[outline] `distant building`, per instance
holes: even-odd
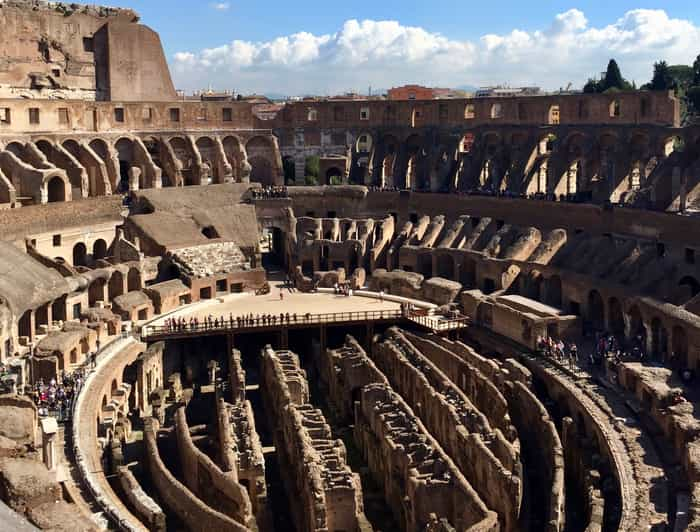
[[[541,89],[538,87],[510,87],[496,86],[494,87],[483,87],[476,91],[475,95],[477,98],[494,97],[505,97],[528,96],[536,96],[541,94]]]
[[[405,86],[393,88],[388,91],[388,100],[431,100],[435,99],[435,89],[416,85],[405,85]]]

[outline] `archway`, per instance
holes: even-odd
[[[340,169],[336,167],[331,167],[326,173],[326,184],[331,185],[339,185],[343,184],[343,174]]]
[[[129,190],[129,171],[132,166],[134,158],[133,140],[126,138],[121,138],[116,142],[115,147],[118,153],[120,176],[120,180],[118,185],[118,189],[121,193]]]
[[[460,282],[465,289],[472,289],[476,287],[476,264],[474,260],[466,258],[462,263],[460,273]]]
[[[629,310],[629,324],[630,322],[629,333],[630,339],[640,340],[638,343],[645,346],[646,331],[640,309],[636,304]]]
[[[98,260],[106,258],[107,254],[107,242],[103,239],[99,239],[94,242],[93,247],[93,259]]]
[[[587,312],[588,320],[593,330],[597,331],[601,331],[605,329],[605,313],[603,300],[600,294],[597,290],[592,290],[588,296],[588,314]]]
[[[260,156],[249,158],[249,162],[251,166],[251,171],[250,178],[251,182],[255,182],[264,185],[269,185],[273,184],[272,170],[272,166],[269,160]]]
[[[296,166],[294,158],[290,156],[285,156],[282,161],[283,162],[283,166],[285,185],[294,185],[296,180]]]
[[[66,201],[66,185],[64,181],[58,176],[54,176],[48,181],[47,186],[47,198],[49,203],[54,202],[62,202]]]
[[[231,165],[232,169],[233,178],[235,182],[239,182],[241,178],[240,174],[240,170],[242,155],[241,145],[237,137],[231,136],[227,136],[222,140],[223,147],[228,163]]]
[[[87,249],[85,244],[79,241],[73,248],[73,266],[87,266]]]
[[[216,147],[215,142],[209,137],[205,136],[199,138],[195,143],[203,164],[207,165],[210,171],[209,175],[203,177],[212,179],[212,182],[220,182],[220,176],[218,175]]]
[[[139,291],[142,287],[142,283],[141,272],[136,268],[130,268],[128,272],[127,278],[128,292],[134,291]]]
[[[684,287],[687,291],[687,299],[691,299],[700,294],[700,282],[695,278],[691,276],[684,276],[679,282],[679,287]],[[684,304],[687,301],[683,301]]]
[[[110,301],[124,293],[124,278],[123,274],[119,271],[115,271],[112,275],[109,281],[108,287],[109,299]]]
[[[186,140],[181,137],[174,137],[169,140],[169,143],[175,156],[180,162],[182,166],[181,172],[183,177],[184,185],[188,186],[197,184],[194,179],[192,168],[193,161],[193,157]]]
[[[98,301],[105,301],[105,291],[106,283],[105,279],[99,278],[93,281],[90,285],[88,291],[89,304],[92,308]]]

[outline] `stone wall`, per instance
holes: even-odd
[[[362,389],[356,411],[355,438],[376,480],[382,487],[387,501],[399,523],[407,530],[418,530],[424,528],[432,519],[431,515],[448,521],[454,529],[474,532],[499,531],[498,516],[488,509],[454,464],[400,396],[383,384],[371,384]]]
[[[399,270],[387,271],[381,268],[373,271],[369,283],[370,290],[381,291],[391,294],[413,299],[425,300],[440,305],[448,304],[454,301],[462,288],[461,284],[455,281],[434,277],[426,281],[424,276],[418,273]]]
[[[513,420],[523,445],[523,449],[528,449],[531,454],[528,458],[536,471],[540,472],[544,481],[543,495],[546,499],[545,532],[562,532],[565,522],[565,511],[564,456],[562,444],[555,426],[545,408],[530,390],[520,382],[514,382],[507,387],[507,395]]]
[[[166,532],[166,517],[163,511],[160,507],[143,489],[131,471],[126,467],[119,467],[117,472],[122,492],[130,504],[135,510],[140,519],[148,528],[152,532]]]
[[[232,518],[209,507],[183,484],[175,478],[162,461],[159,453],[157,441],[158,421],[152,417],[145,420],[144,433],[146,460],[151,479],[161,499],[170,511],[174,512],[185,524],[189,528],[196,532],[210,532],[214,530],[228,530],[244,532],[249,529]]]
[[[522,468],[520,464],[518,454],[503,436],[500,430],[491,428],[485,416],[471,404],[467,397],[433,364],[416,349],[398,329],[391,329],[385,336],[385,341],[373,345],[372,357],[395,388],[404,398],[459,468],[487,506],[497,512],[504,531],[516,531],[522,495]]]
[[[291,504],[297,530],[336,530],[357,531],[364,530],[366,525],[363,511],[362,490],[359,475],[352,472],[346,463],[346,448],[341,440],[335,440],[322,412],[306,402],[295,402],[301,395],[290,391],[289,384],[299,388],[299,380],[304,379],[304,390],[308,390],[308,384],[300,367],[298,356],[289,352],[274,352],[268,347],[263,352],[263,369],[266,385],[266,402],[271,406],[276,426],[274,437],[282,474],[288,493],[296,493],[299,498],[298,504]]]
[[[238,482],[236,470],[224,472],[205,454],[195,446],[192,440],[186,418],[185,407],[181,405],[175,413],[175,433],[185,484],[194,493],[205,503],[213,509],[230,517],[237,522],[249,527],[255,526],[251,503],[247,492]]]

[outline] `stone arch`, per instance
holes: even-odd
[[[97,239],[93,244],[93,259],[98,260],[106,258],[107,256],[108,247],[106,241],[103,239]]]
[[[206,164],[210,170],[210,175],[214,175],[217,170],[217,146],[214,140],[210,137],[205,135],[198,138],[195,143],[203,164]]]
[[[35,141],[35,144],[45,157],[50,158],[53,150],[53,143],[48,139],[41,138]]]
[[[87,248],[85,244],[81,242],[74,245],[72,254],[73,258],[73,266],[87,266]]]
[[[339,185],[343,183],[344,179],[344,173],[337,167],[332,167],[327,170],[326,174],[325,179],[326,184],[331,185]]]
[[[382,138],[380,144],[382,156],[381,158],[380,177],[381,175],[380,185],[391,187],[396,185],[394,175],[399,144],[398,139],[392,135],[387,135]]]
[[[110,301],[124,293],[124,278],[123,273],[117,270],[111,275],[108,285],[108,292]]]
[[[294,157],[289,155],[283,157],[282,161],[284,173],[284,177],[285,185],[293,185],[296,181],[296,163]]]
[[[498,103],[493,103],[490,108],[490,118],[493,119],[499,119],[503,117],[503,106],[502,104],[497,102]]]
[[[70,185],[65,179],[57,175],[50,177],[48,177],[46,181],[47,201],[48,203],[57,202],[63,202],[69,200],[70,189]]]
[[[89,285],[88,292],[89,305],[92,307],[99,301],[105,301],[105,288],[107,283],[105,279],[101,278],[97,278]]]
[[[167,141],[169,143],[175,155],[182,165],[182,173],[184,185],[191,185],[195,184],[193,172],[193,164],[194,158],[190,148],[186,139],[180,136],[174,136]]]
[[[472,289],[476,287],[476,263],[474,259],[467,257],[465,257],[462,262],[460,270],[460,277],[459,281],[465,289]]]
[[[128,292],[134,291],[141,290],[142,286],[142,278],[141,273],[139,269],[135,267],[131,267],[128,272],[127,277]]]
[[[688,292],[687,296],[689,296],[688,299],[694,298],[696,296],[700,293],[700,283],[694,276],[687,275],[680,279],[679,284],[680,287],[685,287]]]
[[[531,270],[528,274],[524,282],[524,296],[535,301],[540,301],[542,297],[542,291],[543,277],[540,271],[536,270]]]
[[[608,304],[608,319],[609,321],[608,325],[613,334],[618,335],[623,335],[625,327],[623,309],[622,305],[617,297],[610,297]]]
[[[239,138],[234,135],[225,136],[222,141],[223,148],[228,162],[232,168],[233,178],[235,182],[241,182],[242,148],[242,144]]]
[[[65,139],[61,144],[64,149],[69,152],[72,156],[78,160],[80,159],[80,145],[78,141],[74,139]]]
[[[272,185],[275,183],[274,168],[275,152],[273,142],[268,138],[257,134],[246,143],[246,151],[248,155],[248,160],[251,166],[251,171],[250,180],[265,185]]]
[[[371,152],[373,145],[373,138],[369,133],[363,132],[357,138],[355,145],[355,149],[357,153],[368,154]]]
[[[597,290],[591,290],[588,295],[587,318],[593,330],[600,331],[605,330],[605,309],[602,297]]]
[[[547,123],[550,125],[560,125],[560,107],[557,103],[549,107],[548,112]]]
[[[134,161],[134,144],[133,140],[127,137],[122,137],[115,142],[114,147],[118,154],[119,166],[119,174],[120,178],[118,186],[118,190],[123,192],[124,191],[129,190],[129,171],[133,165]]]
[[[459,144],[459,152],[467,154],[471,152],[475,141],[475,135],[471,132],[466,132],[462,137]]]

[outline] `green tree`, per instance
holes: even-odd
[[[318,183],[318,179],[320,170],[320,160],[318,156],[308,156],[305,161],[305,181],[307,185],[314,185]]]
[[[619,67],[617,63],[614,59],[611,59],[608,64],[605,76],[601,82],[601,87],[602,92],[608,91],[612,89],[621,90],[627,90],[631,88],[631,85],[623,78]]]
[[[583,92],[588,94],[601,92],[600,89],[600,83],[597,79],[589,78],[587,82],[584,86],[583,88]]]
[[[700,86],[700,56],[699,54],[694,62],[692,69],[693,69],[693,80],[692,84],[696,86]]]
[[[652,79],[649,85],[650,90],[661,91],[675,89],[675,85],[668,65],[666,61],[659,61],[654,64],[654,71]]]
[[[695,86],[690,88],[687,92],[687,99],[691,105],[692,109],[691,109],[694,114],[700,114],[700,86]]]

